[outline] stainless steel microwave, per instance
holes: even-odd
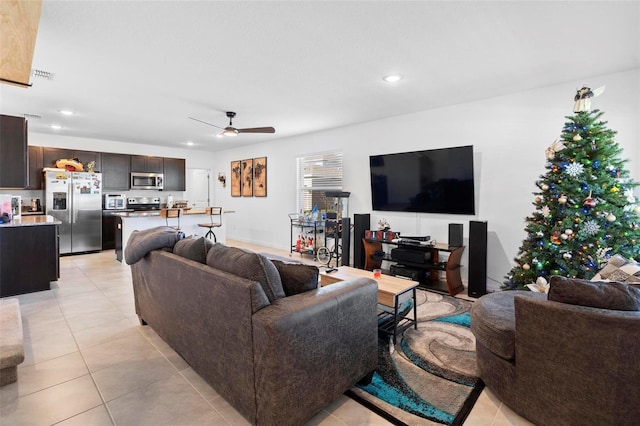
[[[147,173],[131,172],[131,189],[138,189],[163,190],[163,183],[164,179],[163,174],[159,173]]]

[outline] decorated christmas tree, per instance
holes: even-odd
[[[610,256],[618,254],[630,259],[640,260],[640,207],[637,203],[632,190],[640,184],[630,179],[628,170],[624,167],[627,160],[622,158],[622,149],[615,140],[616,131],[607,128],[607,122],[601,120],[604,113],[598,110],[590,110],[591,98],[602,93],[603,88],[594,91],[584,86],[575,96],[574,115],[568,116],[560,137],[546,151],[546,172],[536,183],[538,189],[534,194],[535,211],[526,220],[526,236],[515,259],[516,264],[508,275],[503,288],[544,290],[551,275],[561,275],[567,277],[590,279]]]

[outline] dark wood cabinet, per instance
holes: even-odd
[[[27,121],[22,117],[17,117],[4,115],[0,115],[0,188],[18,188],[22,189],[28,185],[27,168]]]
[[[43,189],[43,151],[42,147],[36,146],[28,146],[28,184],[24,189],[32,189],[36,190]]]
[[[104,212],[102,220],[102,250],[115,249],[116,233],[116,217],[112,213]]]
[[[164,191],[185,191],[185,159],[169,158],[164,158]]]
[[[73,157],[74,150],[68,149],[55,148],[47,147],[43,147],[43,167],[56,167],[56,161],[62,159],[68,159]]]
[[[88,165],[91,161],[95,161],[94,172],[101,172],[101,153],[99,152],[79,150],[44,147],[42,155],[43,159],[43,167],[56,167],[56,161],[62,159],[68,159],[77,158],[83,165],[85,171],[88,171]]]
[[[131,172],[161,173],[163,173],[164,166],[162,157],[145,156],[137,155],[131,155]]]
[[[130,186],[130,155],[122,154],[102,153],[102,167],[103,191],[120,190],[129,190]]]
[[[50,281],[56,281],[59,277],[58,226],[53,224],[45,224],[32,226],[16,226],[0,227],[0,297],[11,296],[45,290],[50,290]]]

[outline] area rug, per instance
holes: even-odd
[[[484,387],[476,372],[475,339],[470,330],[470,309],[473,302],[418,289],[416,298],[418,325],[417,330],[412,326],[397,337],[395,346],[390,337],[380,335],[378,353],[379,362],[370,384],[353,387],[346,394],[393,423],[399,425],[461,425]],[[410,312],[412,308],[410,301],[405,310]]]

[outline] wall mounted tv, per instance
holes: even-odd
[[[370,156],[371,191],[373,210],[384,211],[396,211],[475,215],[473,145],[456,147]]]

